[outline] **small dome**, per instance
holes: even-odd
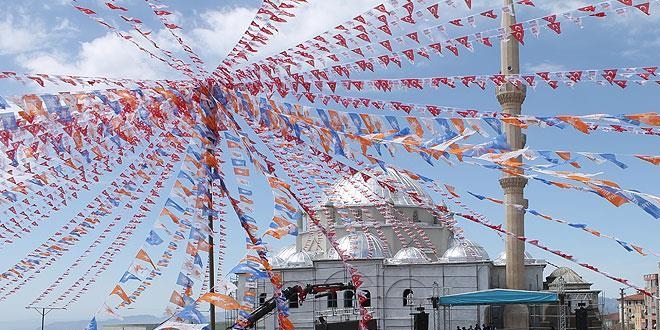
[[[410,196],[409,192],[415,193],[413,194],[422,200],[431,200],[428,194],[412,179],[408,176],[391,167],[387,167],[385,172],[379,167],[369,168],[337,182],[333,187],[331,191],[321,202],[318,206],[328,206],[332,205],[338,207],[374,205],[374,200],[380,200],[384,199],[391,202],[396,206],[421,207],[421,203]],[[388,189],[380,185],[379,181],[390,185],[397,190],[393,193]],[[365,183],[363,174],[370,176]]]
[[[413,264],[428,263],[432,261],[426,256],[426,254],[419,249],[415,247],[406,247],[408,248],[403,248],[396,253],[394,257],[388,260],[391,264]]]
[[[358,233],[346,235],[338,240],[339,249],[346,255],[348,255],[350,259],[381,259],[389,257],[391,255],[385,255],[382,242],[372,234],[363,232],[358,232]],[[340,259],[338,254],[334,248],[330,247],[327,252],[328,259]]]
[[[279,250],[273,259],[278,258],[282,261],[285,262],[289,259],[289,257],[297,252],[296,244],[292,244],[282,248],[283,249]]]
[[[449,262],[481,261],[489,260],[488,254],[483,247],[466,239],[462,239],[455,243],[450,243],[450,248],[443,254],[442,259]]]
[[[559,278],[563,278],[566,284],[578,284],[576,283],[582,284],[587,283],[583,278],[570,268],[566,267],[560,267],[555,270],[547,277],[551,282],[555,282]]]
[[[313,265],[312,259],[308,253],[304,251],[300,251],[293,254],[286,260],[285,265],[288,268],[297,268],[312,267]]]
[[[269,261],[271,262],[269,262],[271,266],[276,268],[285,266],[285,260],[284,260],[277,256],[273,256]]]
[[[506,265],[506,251],[502,251],[502,252],[498,254],[496,258],[493,260],[493,264],[497,266],[501,266]],[[534,264],[545,263],[541,260],[534,259],[532,255],[526,250],[525,253],[524,262],[526,265],[529,264]]]

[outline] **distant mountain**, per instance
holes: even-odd
[[[115,324],[158,324],[164,321],[166,319],[162,317],[158,317],[151,315],[136,315],[134,316],[130,316],[126,317],[122,320],[114,320],[103,322],[99,322],[99,325],[104,324],[110,325]]]
[[[84,321],[64,321],[51,323],[46,325],[45,328],[47,330],[83,330],[88,326],[89,320]],[[30,330],[41,330],[41,326],[34,328]]]

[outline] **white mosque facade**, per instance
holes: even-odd
[[[505,257],[502,253],[493,260],[476,241],[455,237],[447,224],[451,216],[435,213],[418,201],[430,199],[426,192],[408,176],[388,167],[386,172],[379,169],[368,172],[372,178],[365,183],[359,173],[338,182],[322,203],[315,210],[324,226],[334,228],[340,249],[363,276],[364,283],[361,288],[369,298],[366,308],[370,310],[380,330],[412,329],[412,314],[419,307],[424,307],[429,316],[429,329],[449,329],[478,324],[501,323],[501,313],[492,312],[484,306],[433,308],[430,297],[505,287]],[[282,249],[271,260],[275,272],[281,274],[285,288],[297,285],[304,287],[308,284],[349,283],[350,279],[337,253],[324,236],[304,217],[299,224],[300,232],[295,244]],[[356,295],[350,291],[339,291],[337,295],[315,299],[311,294],[303,303],[290,303],[290,319],[298,329],[314,329],[321,316],[329,323],[360,319]],[[546,265],[545,260],[537,260],[525,254],[527,290],[538,291],[543,289],[543,271]],[[274,295],[269,280],[260,280],[257,285],[258,303]],[[257,323],[257,329],[278,329],[277,319],[272,314]],[[396,187],[398,192],[392,193],[377,183],[373,176]],[[412,239],[422,230],[427,239]],[[246,284],[239,275],[239,301],[241,288]],[[415,200],[407,193],[397,193],[404,190],[414,192]],[[420,240],[431,245],[419,244]],[[383,199],[389,206],[383,207]]]

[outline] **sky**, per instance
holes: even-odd
[[[182,77],[170,68],[149,58],[129,43],[111,34],[104,28],[75,10],[69,0],[0,0],[0,70],[7,71],[146,79],[178,79]],[[627,17],[612,16],[597,20],[585,20],[583,27],[564,25],[561,36],[544,29],[538,38],[528,35],[521,49],[521,72],[529,72],[657,66],[660,52],[660,6],[654,2],[649,17],[633,10]],[[658,222],[635,206],[627,205],[617,208],[592,194],[555,188],[531,182],[525,191],[531,208],[573,222],[585,223],[627,241],[658,251]],[[175,12],[174,16],[184,38],[205,62],[208,70],[215,68],[239,39],[260,5],[260,1],[200,1],[172,0],[167,2]],[[579,84],[572,88],[562,86],[555,91],[543,85],[529,92],[522,111],[531,115],[643,113],[657,111],[660,85],[619,87]],[[589,236],[583,232],[528,216],[526,220],[527,237],[539,239],[547,245],[573,255],[610,273],[643,285],[642,275],[657,271],[657,259],[625,251],[614,242]],[[308,0],[309,4],[292,11],[296,14],[260,52],[262,57],[290,47],[347,20],[380,3],[373,0]],[[531,149],[606,152],[620,154],[660,154],[656,137],[606,133],[583,134],[577,131],[533,127],[525,131]],[[407,77],[423,77],[497,73],[499,69],[499,48],[497,44],[492,49],[477,45],[474,54],[463,50],[460,56],[432,57],[433,61],[417,61],[413,64],[405,63],[402,69],[392,67],[354,76],[365,79]],[[351,93],[346,95],[497,111],[499,106],[490,84],[486,89],[468,88],[409,91]],[[453,185],[464,191],[468,190],[488,196],[499,197],[503,194],[497,180],[499,172],[464,164],[430,166],[416,158],[402,157],[392,162]],[[130,242],[112,266],[82,300],[66,312],[54,312],[48,316],[49,320],[85,319],[94,314],[111,288],[124,271],[152,225],[146,224],[137,229],[135,242]],[[623,170],[609,164],[581,168],[584,173],[602,172],[601,178],[614,180],[627,188],[660,195],[658,168],[646,163],[627,158],[628,169]],[[38,314],[23,308],[42,290],[65,271],[75,255],[40,275],[22,294],[0,303],[4,320],[36,322]],[[157,283],[149,295],[124,314],[162,314],[178,269],[173,261],[171,271]],[[609,297],[616,297],[620,284],[529,245],[527,249],[534,257],[546,259],[554,265],[571,267]],[[130,8],[130,15],[142,18],[162,47],[182,54],[143,1],[123,0],[116,3]],[[591,3],[586,1],[535,0],[535,8],[519,8],[518,20],[540,17]],[[466,237],[483,245],[493,259],[503,248],[503,238],[483,227],[459,220]],[[34,93],[56,92],[60,87],[42,87],[0,79],[0,93],[3,97]],[[471,208],[484,214],[494,223],[502,223],[504,211],[501,207],[465,197]],[[15,261],[9,256],[24,255],[35,241],[25,240],[1,252],[0,265],[4,270]],[[102,1],[80,0],[81,4],[96,9],[108,21],[121,24],[114,13],[102,10]],[[225,269],[230,269],[246,251],[228,244]],[[442,11],[442,21],[470,15],[460,2],[456,8]],[[498,6],[499,0],[475,1],[472,13]],[[228,241],[243,244],[242,232],[230,226]],[[37,242],[56,229],[54,224],[34,234]],[[294,240],[272,241],[274,251]],[[472,32],[495,27],[492,23],[477,26]],[[262,219],[269,219],[270,212],[260,210]],[[262,183],[255,183],[255,190],[267,187]],[[263,191],[262,199],[267,203],[269,194]],[[268,220],[260,220],[262,227],[268,226]],[[546,274],[555,269],[549,264]]]

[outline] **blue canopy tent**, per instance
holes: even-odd
[[[439,297],[439,304],[446,306],[488,305],[519,304],[540,304],[553,303],[558,302],[558,293],[531,291],[500,289],[487,290],[450,295]]]

